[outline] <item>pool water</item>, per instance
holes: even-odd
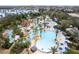
[[[50,52],[51,47],[53,47],[57,44],[55,43],[56,33],[52,31],[48,31],[46,32],[41,32],[41,35],[42,39],[38,41],[37,41],[36,45],[37,49],[43,52]]]

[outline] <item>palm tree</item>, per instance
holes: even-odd
[[[57,53],[57,48],[53,47],[51,47],[50,51],[51,49],[51,53],[55,54],[56,51]]]

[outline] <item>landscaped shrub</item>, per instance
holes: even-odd
[[[19,38],[21,39],[17,40],[15,45],[12,49],[10,53],[15,54],[21,53],[24,49],[24,48],[28,48],[30,44],[31,44],[29,40],[24,40],[23,38]],[[22,42],[25,41],[27,42]]]
[[[74,24],[73,20],[63,20],[59,22],[61,23],[60,27],[62,30],[66,30],[64,29],[71,27],[69,26]]]
[[[10,48],[12,44],[10,43],[8,38],[4,40],[3,39],[2,46],[3,48],[8,49]]]
[[[68,49],[65,53],[64,51],[64,54],[79,54],[79,51],[77,50],[72,49]]]

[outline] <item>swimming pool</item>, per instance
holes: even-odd
[[[41,39],[38,41],[37,41],[36,45],[37,49],[43,52],[50,52],[51,47],[54,47],[56,44],[55,40],[56,36],[56,33],[52,31],[48,31],[44,32],[44,31],[40,33],[38,32],[39,35],[41,35]],[[30,41],[33,39],[34,35],[34,33],[32,31],[29,35],[30,37]]]
[[[13,43],[13,40],[14,42],[12,35],[13,35],[12,31],[13,32],[11,29],[8,33],[9,43]]]
[[[65,37],[62,33],[62,36],[59,36],[61,34],[58,35],[58,33],[56,37],[56,31],[50,30],[46,30],[48,31],[41,31],[43,32],[37,31],[37,33],[35,34],[34,32],[30,32],[29,35],[29,39],[31,42],[35,35],[37,35],[37,34],[41,35],[41,39],[37,41],[35,46],[36,46],[39,51],[44,52],[51,52],[51,47],[57,46],[56,41],[55,40],[58,36],[60,37]],[[60,48],[57,48],[57,51],[60,53],[62,53],[66,51],[65,47],[66,49],[67,47],[67,43],[63,43],[66,41],[66,38],[60,38],[64,40],[60,42],[59,45]]]

